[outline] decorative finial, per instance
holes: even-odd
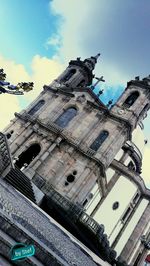
[[[140,78],[141,77],[137,76],[136,75],[135,80],[140,80]]]
[[[146,84],[150,86],[150,75],[147,76],[141,80],[145,81],[143,82]]]
[[[95,57],[96,61],[98,58],[98,57],[102,54],[98,53]]]
[[[86,58],[83,62],[86,66],[92,73],[93,69],[94,71],[95,65],[97,62],[97,60],[100,55],[100,53],[99,53],[95,56],[91,56],[90,58]]]
[[[99,91],[97,96],[100,97],[98,96],[102,95],[104,90],[103,89]]]
[[[113,103],[113,99],[111,100],[109,100],[107,106],[108,107]]]
[[[150,79],[150,75],[149,75],[145,78],[149,80]]]

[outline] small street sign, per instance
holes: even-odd
[[[33,256],[35,253],[35,249],[33,245],[31,245],[25,246],[25,245],[21,247],[17,247],[19,246],[17,245],[13,247],[11,251],[11,260],[20,260],[24,258],[24,259],[28,257]]]

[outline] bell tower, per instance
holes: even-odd
[[[127,83],[127,87],[123,93],[118,100],[116,104],[112,107],[111,112],[115,115],[124,119],[130,123],[132,130],[133,130],[142,119],[146,117],[147,112],[150,107],[150,93],[149,88],[150,82],[150,78],[149,76],[145,78],[144,77],[141,81],[138,76],[133,80]]]
[[[21,170],[44,194],[46,199],[47,209],[52,207],[51,203],[56,192],[58,198],[53,204],[54,212],[57,211],[57,201],[60,198],[78,210],[78,214],[83,214],[78,218],[87,221],[90,219],[95,227],[103,223],[109,240],[102,241],[108,249],[109,244],[119,252],[126,259],[127,250],[131,243],[129,243],[127,238],[123,243],[125,244],[120,244],[128,226],[141,205],[143,212],[139,215],[135,224],[142,223],[142,213],[148,213],[150,193],[141,179],[140,174],[142,162],[142,155],[134,143],[132,143],[132,132],[145,117],[150,106],[150,78],[149,76],[141,80],[137,77],[133,80],[127,83],[127,87],[115,104],[109,109],[93,91],[92,80],[94,76],[93,71],[100,53],[82,61],[80,58],[70,61],[68,66],[64,72],[49,85],[43,87],[44,89],[28,108],[20,113],[15,113],[15,117],[4,131],[7,137],[10,149],[15,166]],[[136,248],[140,245],[140,235],[143,229],[132,233],[132,229],[129,236],[133,242],[137,236],[138,241]],[[147,234],[146,222],[143,222],[144,228],[144,234]],[[124,190],[125,186],[128,187],[128,194]],[[108,219],[108,212],[111,216],[111,220]],[[136,260],[136,252],[133,261]],[[73,220],[77,220],[77,215]]]
[[[69,66],[66,69],[66,70],[51,84],[59,87],[63,86],[75,88],[73,87],[85,87],[92,84],[92,79],[94,76],[92,73],[95,67],[95,65],[100,54],[95,55],[97,56],[91,56],[90,58],[86,59],[83,61],[82,62],[79,56],[77,59],[78,60],[72,60],[69,62]]]
[[[52,186],[63,195],[74,202],[84,203],[85,199],[85,195],[87,195],[97,181],[97,175],[104,175],[104,168],[100,162],[101,172],[99,168],[93,169],[94,162],[91,162],[90,158],[95,151],[89,148],[90,134],[92,127],[96,125],[100,118],[96,114],[99,107],[102,108],[102,112],[107,111],[106,107],[88,86],[92,84],[94,66],[96,65],[99,54],[83,61],[79,58],[70,61],[69,65],[63,73],[54,81],[48,86],[44,86],[44,89],[38,97],[27,109],[15,114],[16,118],[11,123],[4,131],[8,139],[11,151],[16,167],[18,167],[35,182],[35,183],[44,193],[48,193],[50,187]],[[107,136],[107,132],[104,131],[104,134],[101,134],[100,141],[103,142]],[[87,158],[84,158],[84,153],[87,153]],[[102,184],[102,189],[104,189],[105,184]],[[88,143],[85,142],[88,137]]]

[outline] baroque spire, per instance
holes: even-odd
[[[100,54],[99,52],[96,56],[91,56],[91,57],[84,60],[84,64],[90,69],[88,70],[92,70],[90,71],[94,70],[95,66],[96,62],[97,64],[97,59],[99,58]]]

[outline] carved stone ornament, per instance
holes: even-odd
[[[117,201],[113,203],[112,208],[114,210],[118,209],[119,207],[119,202]]]
[[[118,109],[117,113],[118,111],[118,115],[119,113],[121,115],[125,113],[125,110],[121,109]]]
[[[80,95],[82,96],[78,96],[77,99],[78,102],[82,103],[86,101],[85,95]]]

